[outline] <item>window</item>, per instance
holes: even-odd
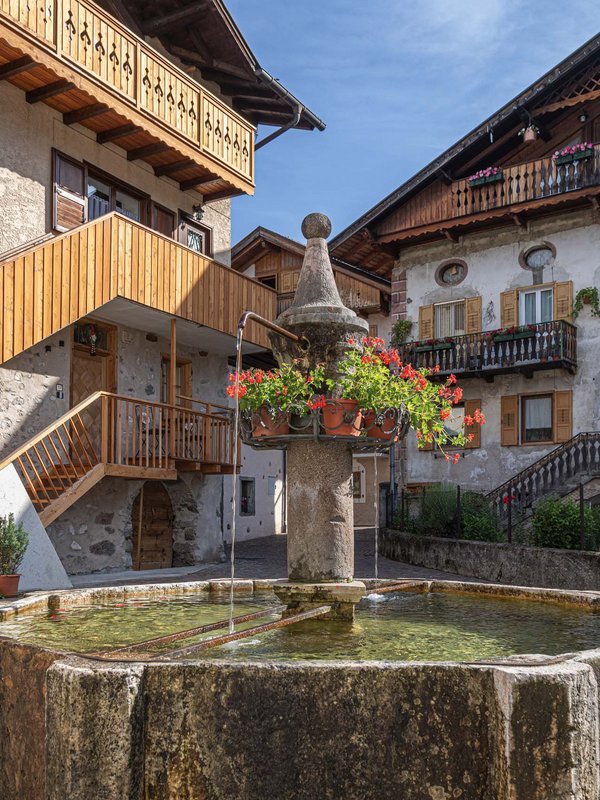
[[[465,332],[465,300],[445,303],[435,305],[435,338],[442,338],[463,335]]]
[[[520,292],[519,297],[519,316],[520,324],[528,325],[541,323],[553,320],[554,298],[554,291],[552,287],[545,287],[547,288],[531,289]]]
[[[178,359],[176,366],[175,389],[175,405],[189,405],[191,401],[187,400],[182,400],[180,396],[191,397],[192,393],[192,367],[191,362]],[[170,358],[164,355],[161,360],[161,402],[166,403],[171,403],[169,388],[170,388]]]
[[[133,220],[142,221],[142,202],[140,197],[118,186],[109,178],[101,178],[89,173],[87,181],[88,215],[89,222],[113,211],[116,211]]]
[[[552,395],[547,395],[543,396],[530,396],[522,397],[522,441],[525,443],[542,442],[548,442],[553,441],[553,408]]]
[[[268,476],[267,495],[271,497],[275,497],[276,491],[276,486],[277,480],[275,476]]]
[[[198,223],[190,215],[180,212],[179,231],[179,242],[195,252],[210,256],[211,254],[211,229]]]
[[[255,514],[255,478],[240,478],[240,514],[244,516],[251,516]]]
[[[277,278],[275,274],[270,276],[266,276],[258,278],[259,282],[266,286],[275,290],[277,289]]]
[[[353,501],[356,503],[365,503],[365,482],[366,471],[364,466],[358,462],[354,462],[353,465],[352,481]]]

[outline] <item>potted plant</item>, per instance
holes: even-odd
[[[490,183],[498,182],[503,180],[503,172],[501,168],[496,166],[492,166],[480,170],[468,178],[469,187],[474,187]]]
[[[13,597],[17,596],[20,576],[17,571],[22,561],[28,546],[29,536],[21,523],[16,524],[12,513],[5,517],[0,517],[0,596]]]
[[[591,305],[591,312],[593,316],[600,317],[600,306],[598,290],[594,287],[586,287],[577,292],[573,308],[572,315],[574,319],[578,317],[584,305]]]
[[[494,342],[503,342],[521,339],[531,338],[537,334],[537,326],[532,324],[520,326],[510,326],[505,328],[490,332],[490,334]]]
[[[532,121],[526,126],[519,131],[518,135],[522,137],[524,143],[529,143],[537,140],[540,130]]]
[[[593,155],[594,149],[593,143],[589,142],[567,146],[561,150],[555,152],[552,157],[554,163],[558,166],[580,160],[589,158]]]
[[[399,319],[393,325],[391,333],[391,347],[398,348],[405,343],[412,329],[413,324],[412,320],[403,320]]]

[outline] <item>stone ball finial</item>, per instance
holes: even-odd
[[[310,214],[305,217],[302,223],[302,233],[306,239],[317,238],[327,239],[329,237],[332,228],[330,219],[324,214],[316,212]]]

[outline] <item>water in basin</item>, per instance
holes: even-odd
[[[462,594],[436,593],[399,593],[363,600],[358,606],[354,624],[309,621],[196,653],[191,658],[254,660],[302,659],[420,661],[473,660],[527,653],[555,654],[593,648],[600,646],[600,613],[574,606]],[[129,601],[23,615],[0,625],[0,634],[43,646],[76,652],[102,652],[136,642],[227,618],[227,598],[186,595],[151,599],[137,598]],[[236,596],[234,615],[246,614],[277,603],[272,595]],[[218,634],[212,632],[174,645],[165,645],[162,650],[185,646]],[[279,618],[275,611],[272,616],[246,623],[241,629]]]

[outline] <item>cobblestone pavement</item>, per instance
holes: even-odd
[[[287,573],[285,536],[271,536],[236,543],[235,575],[239,578],[284,578]],[[230,565],[228,559],[226,562],[202,565],[197,568],[191,567],[185,575],[165,576],[158,574],[154,577],[149,577],[147,572],[143,577],[133,571],[112,576],[111,574],[88,576],[78,576],[77,587],[92,585],[114,585],[148,583],[164,583],[230,577]],[[382,578],[410,578],[460,580],[475,581],[476,579],[390,560],[379,556],[378,575]],[[355,533],[355,574],[358,579],[374,577],[374,534],[361,531]]]

